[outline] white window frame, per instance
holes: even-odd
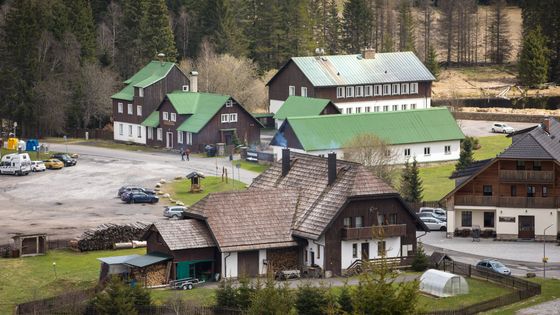
[[[221,114],[221,123],[228,123],[229,121],[229,114]]]
[[[147,138],[151,140],[153,139],[153,128],[151,127],[147,127]]]
[[[401,106],[401,110],[407,110],[407,104],[402,104]]]
[[[373,86],[371,85],[367,85],[365,86],[364,95],[365,97],[369,97],[373,95]]]
[[[138,105],[136,106],[137,110],[137,116],[142,116],[142,106],[140,105]]]
[[[144,89],[143,88],[139,88],[139,97],[144,97]]]
[[[348,86],[345,88],[346,96],[347,98],[352,97],[354,97],[354,86]]]
[[[119,123],[119,135],[121,135],[121,137],[124,133],[124,125],[121,123]]]
[[[391,94],[394,95],[400,95],[400,84],[396,83],[398,84],[392,84],[391,90]]]
[[[230,99],[228,99],[225,104],[226,107],[233,107],[233,101]]]
[[[169,120],[169,113],[167,112],[162,112],[162,119],[165,120]]]
[[[424,155],[426,156],[430,156],[431,154],[431,148],[429,147],[424,147]]]
[[[176,122],[176,113],[171,112],[170,115],[170,121]]]
[[[383,95],[382,90],[382,85],[375,85],[374,88],[374,96],[381,96]]]
[[[301,95],[302,97],[306,97],[308,96],[307,91],[307,87],[301,87]]]
[[[382,95],[391,95],[391,85],[389,84],[384,84],[383,87]]]
[[[289,96],[294,96],[296,91],[296,87],[295,86],[291,86],[290,84],[289,89]]]
[[[409,83],[404,83],[402,84],[401,85],[401,94],[409,94]]]
[[[182,87],[182,91],[185,92],[189,92],[189,85],[183,85]]]
[[[418,83],[410,83],[410,89],[409,93],[412,94],[418,94]]]
[[[447,145],[445,146],[444,147],[444,152],[446,155],[450,155],[451,153],[451,145]]]
[[[137,130],[138,134],[137,136],[138,138],[142,138],[142,126],[137,126]]]
[[[133,130],[132,125],[128,125],[128,136],[131,137],[133,136]]]
[[[118,113],[123,113],[123,104],[122,102],[118,102]]]
[[[406,157],[410,157],[411,155],[411,149],[409,148],[405,148],[404,151],[404,156]]]
[[[156,133],[157,139],[158,141],[162,141],[163,137],[163,132],[162,128],[157,128]]]
[[[187,145],[192,145],[192,133],[190,132],[186,132],[186,138],[185,140]]]
[[[389,106],[388,105],[384,105],[383,108],[383,112],[388,112],[389,110]]]
[[[236,113],[230,113],[229,116],[229,121],[230,123],[237,122],[238,120],[238,114]]]
[[[371,107],[369,106],[365,106],[364,108],[364,112],[368,113],[371,112]]]
[[[345,98],[345,88],[343,87],[337,87],[337,98]]]
[[[362,86],[356,86],[355,89],[355,96],[358,97],[364,97],[364,87]]]
[[[392,111],[398,111],[398,105],[392,105]]]
[[[374,112],[380,112],[380,106],[374,106]]]
[[[184,136],[183,132],[178,130],[177,133],[177,141],[179,144],[183,144],[183,134]]]
[[[352,114],[352,109],[353,108],[350,107],[346,108],[346,114]]]
[[[127,108],[127,112],[129,115],[133,115],[133,105],[132,103],[128,103]]]

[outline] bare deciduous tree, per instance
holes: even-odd
[[[99,65],[91,63],[85,63],[81,70],[81,98],[80,102],[82,113],[82,121],[84,128],[88,127],[92,119],[101,120],[110,115],[112,111],[112,104],[109,97],[114,93],[117,85],[117,81],[113,72],[107,69],[103,69]]]
[[[65,113],[69,106],[71,93],[69,91],[65,83],[61,80],[51,77],[46,80],[38,82],[34,89],[38,102],[36,102],[35,110],[38,112],[39,130],[43,130],[47,134],[53,135],[63,133],[66,126],[66,117]]]
[[[393,180],[394,171],[396,168],[395,164],[397,156],[388,143],[374,134],[366,133],[359,134],[350,139],[343,147],[344,159],[360,163],[372,170],[375,175],[383,179],[388,183],[392,184]]]

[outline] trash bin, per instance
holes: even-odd
[[[37,139],[29,139],[26,144],[26,151],[38,151],[39,149],[39,143]]]
[[[7,149],[12,150],[16,150],[18,146],[19,140],[18,138],[9,138],[7,144]]]
[[[216,148],[214,146],[210,145],[206,145],[205,148],[205,152],[206,150],[207,157],[214,157],[216,154]]]
[[[480,240],[481,230],[479,225],[473,225],[472,230],[473,243],[474,242],[480,242]]]
[[[225,153],[225,148],[226,144],[224,143],[216,143],[217,148],[217,152],[218,156],[223,156],[227,155]]]

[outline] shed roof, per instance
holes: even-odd
[[[212,247],[216,245],[205,223],[198,220],[189,219],[187,220],[168,220],[155,222],[152,226],[156,228],[171,251],[191,248],[197,248]],[[147,233],[152,229],[150,228]]]
[[[289,96],[287,100],[283,104],[274,116],[274,118],[282,120],[288,117],[299,116],[312,116],[319,115],[331,101],[327,99],[314,98],[297,96]]]
[[[431,73],[413,52],[393,52],[389,53],[376,53],[373,59],[364,59],[361,54],[341,55],[293,57],[288,63],[293,61],[315,87],[324,86],[331,86],[401,82],[428,81],[434,81],[435,77]],[[272,82],[276,76],[276,74],[268,83]],[[282,67],[278,72],[282,71]]]
[[[134,94],[134,87],[144,88],[151,85],[164,78],[169,72],[176,64],[172,62],[152,61],[149,63],[130,78],[123,83],[127,85],[122,90],[112,96],[112,98],[132,101]]]
[[[159,111],[154,111],[140,124],[143,126],[156,128],[154,127],[158,127],[159,123]]]
[[[136,257],[130,259],[125,262],[125,264],[130,266],[142,268],[145,267],[164,261],[172,259],[173,258],[169,256],[164,254],[158,253],[151,253],[149,254],[143,255]]]
[[[100,261],[109,265],[122,264],[123,264],[129,260],[141,256],[138,254],[133,254],[131,255],[117,256],[96,258]]]
[[[400,144],[421,143],[464,139],[464,135],[451,114],[447,108],[426,109],[373,113],[368,113],[341,115],[327,115],[303,117],[289,117],[277,133],[282,133],[286,123],[290,125],[305,151],[326,150],[340,149],[354,136],[365,133],[372,133],[393,145]],[[273,145],[278,144],[273,141]]]

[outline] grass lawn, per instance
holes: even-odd
[[[160,151],[160,150],[148,146],[115,142],[111,140],[107,140],[93,139],[87,140],[79,138],[68,138],[66,143],[63,138],[47,138],[42,141],[48,143],[65,144],[63,143],[81,145],[86,145],[100,147],[105,148],[125,150],[132,151],[144,151],[151,152]]]
[[[455,163],[444,163],[434,166],[420,167],[420,175],[423,181],[424,193],[424,200],[431,201],[439,200],[454,188],[454,181],[448,178],[455,169]],[[507,147],[511,144],[511,138],[507,138],[502,135],[497,136],[478,137],[481,148],[474,151],[474,160],[481,160],[491,158],[502,152]]]
[[[162,191],[169,193],[172,199],[179,200],[187,205],[191,205],[203,198],[210,193],[233,190],[235,189],[240,190],[244,190],[246,185],[240,181],[229,179],[228,183],[222,182],[221,177],[209,176],[201,180],[203,191],[200,193],[192,193],[188,192],[190,185],[190,179],[175,180],[162,186]]]
[[[38,153],[34,151],[24,151],[24,153],[28,153],[32,161],[33,160],[44,160],[50,158],[50,156],[55,152],[49,152],[48,154],[42,153]],[[9,150],[5,148],[1,148],[0,152],[1,154],[0,155],[3,156],[7,154],[17,153],[17,150]]]
[[[261,173],[268,169],[271,166],[257,163],[240,160],[237,160],[233,162],[236,163],[234,164],[240,163],[240,167],[243,169],[259,173]]]
[[[529,299],[513,304],[488,312],[483,314],[495,314],[504,315],[515,314],[518,310],[538,304],[546,302],[552,300],[560,298],[560,280],[552,279],[533,278],[528,280],[541,284],[542,291],[541,295],[533,297]]]
[[[429,296],[421,295],[419,299],[419,308],[422,310],[439,310],[456,309],[498,297],[512,292],[510,289],[502,287],[492,283],[476,279],[465,278],[469,285],[469,294],[443,298],[437,298]]]
[[[100,263],[97,258],[102,257],[135,254],[145,254],[146,248],[138,248],[113,251],[98,251],[82,253],[65,250],[50,250],[47,255],[14,259],[0,259],[0,314],[10,314],[14,304],[20,303],[32,300],[54,296],[63,292],[92,287],[98,282]],[[53,269],[53,262],[56,262],[56,279]]]

